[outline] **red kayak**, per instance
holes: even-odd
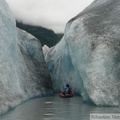
[[[66,98],[71,97],[73,97],[73,93],[72,92],[67,94],[63,93],[60,93],[60,97]]]

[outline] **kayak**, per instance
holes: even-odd
[[[66,94],[64,93],[60,93],[60,97],[64,98],[73,97],[73,93]]]

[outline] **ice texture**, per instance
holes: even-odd
[[[18,61],[18,63],[22,62],[19,65],[19,70],[22,70],[18,72],[21,73],[23,72],[23,68],[21,68],[21,64],[26,63],[25,64],[24,67],[24,71],[27,73],[22,75],[18,74],[21,79],[20,84],[21,82],[21,87],[27,91],[27,88],[28,90],[28,92],[32,90],[28,88],[31,88],[34,90],[32,91],[36,90],[40,92],[41,91],[42,91],[41,93],[42,95],[45,91],[44,87],[48,89],[52,89],[53,90],[51,77],[46,63],[44,59],[42,48],[40,41],[30,34],[18,28],[17,31],[18,44],[20,49],[21,54],[22,52],[23,60],[25,61]],[[35,93],[36,92],[31,92],[31,95],[35,95]],[[46,91],[49,92],[49,91],[50,90]],[[46,92],[45,94],[47,94]],[[27,76],[29,77],[26,77]]]
[[[15,19],[5,1],[6,0],[0,0],[0,114],[3,114],[23,101],[35,97],[45,95],[48,93],[48,88],[52,88],[52,84],[49,72],[46,65],[42,52],[42,48],[40,42],[36,38],[22,30],[16,28],[16,24]]]
[[[46,56],[47,52],[48,54],[49,49],[50,48],[46,45],[45,44],[42,48],[44,56]]]
[[[118,97],[119,97],[120,77],[120,0],[95,0],[92,4],[79,14],[70,20],[66,25],[65,31],[64,35],[62,39],[55,47],[51,48],[47,54],[46,60],[48,64],[49,70],[50,70],[54,85],[56,91],[60,91],[66,83],[70,84],[74,93],[77,93],[81,95],[84,101],[92,103],[96,105],[103,106],[118,106],[119,102]]]

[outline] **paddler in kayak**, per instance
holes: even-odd
[[[68,84],[67,83],[64,89],[63,94],[68,94],[72,91],[71,90]]]
[[[60,97],[66,98],[69,97],[73,97],[73,94],[71,89],[67,83],[66,85],[63,92],[60,93]]]

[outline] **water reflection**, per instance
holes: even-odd
[[[1,117],[0,116],[0,120],[89,120],[90,118],[90,113],[120,113],[120,108],[118,107],[99,107],[93,106],[83,103],[81,97],[65,98],[61,98],[58,96],[54,97],[47,97],[31,100],[30,101],[23,104],[15,108],[16,109],[12,111],[5,115]]]

